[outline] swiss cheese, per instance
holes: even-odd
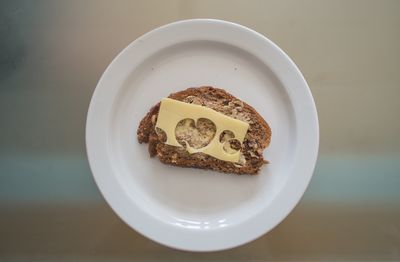
[[[175,128],[180,121],[187,118],[193,119],[196,126],[198,119],[203,118],[211,120],[216,125],[216,132],[214,137],[209,144],[204,147],[197,149],[192,147],[185,141],[186,145],[186,149],[190,154],[202,152],[221,160],[232,162],[238,162],[240,157],[240,151],[228,152],[224,150],[223,145],[219,140],[220,135],[225,129],[233,132],[235,139],[242,143],[249,127],[249,124],[243,121],[232,118],[209,108],[200,105],[190,104],[172,99],[168,98],[163,98],[161,102],[159,113],[157,119],[156,127],[161,129],[166,133],[167,137],[166,144],[178,147],[182,147],[176,139],[175,132]]]

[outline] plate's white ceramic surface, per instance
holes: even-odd
[[[246,243],[266,233],[283,220],[300,199],[308,184],[312,175],[317,156],[319,137],[317,114],[311,93],[299,70],[283,51],[265,37],[243,26],[219,20],[189,20],[173,23],[156,29],[137,39],[118,55],[105,72],[98,83],[91,102],[87,119],[86,139],[89,162],[95,179],[104,197],[117,214],[129,225],[142,234],[162,244],[183,250],[206,251],[226,249]],[[221,174],[209,171],[174,167],[161,164],[157,158],[150,159],[147,150],[147,144],[139,145],[136,138],[136,130],[141,119],[154,104],[171,93],[190,87],[203,85],[221,87],[250,104],[267,120],[272,130],[272,143],[263,154],[271,163],[263,168],[259,176],[242,176]]]

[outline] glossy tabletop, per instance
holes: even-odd
[[[210,1],[177,0],[161,1],[99,1],[95,0],[73,1],[17,1],[0,2],[0,261],[137,261],[366,261],[400,260],[400,123],[398,115],[400,111],[400,1],[327,1]],[[155,27],[178,20],[190,18],[216,18],[243,24],[265,35],[281,47],[297,64],[308,82],[315,99],[319,115],[321,137],[319,157],[313,179],[301,202],[285,220],[268,234],[248,244],[231,250],[209,253],[196,253],[174,250],[155,243],[132,230],[120,220],[105,202],[94,182],[87,162],[84,137],[86,115],[92,93],[102,73],[114,57],[133,40]]]

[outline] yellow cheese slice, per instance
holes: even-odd
[[[234,162],[238,162],[240,157],[240,150],[238,151],[228,153],[223,148],[223,144],[219,140],[220,135],[225,129],[234,133],[234,139],[237,139],[242,144],[250,124],[243,121],[232,118],[207,107],[186,103],[168,98],[162,99],[156,125],[156,127],[161,129],[166,133],[167,137],[166,144],[178,147],[182,147],[176,139],[175,132],[175,128],[180,121],[187,118],[194,120],[196,125],[198,119],[203,118],[211,120],[216,126],[216,133],[214,137],[208,145],[202,148],[197,149],[192,147],[185,141],[186,145],[186,149],[190,154],[201,152],[224,161]]]

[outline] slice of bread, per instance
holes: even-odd
[[[170,95],[169,98],[188,103],[202,105],[229,116],[249,123],[249,128],[242,144],[238,143],[231,143],[230,147],[235,150],[241,149],[241,156],[238,163],[224,161],[202,153],[189,154],[184,147],[178,147],[165,144],[166,136],[162,131],[155,128],[160,105],[159,103],[152,107],[145,117],[141,121],[137,131],[137,135],[139,143],[149,143],[148,149],[151,157],[157,156],[162,163],[183,167],[191,167],[205,169],[209,169],[220,172],[242,174],[257,174],[261,167],[268,162],[263,159],[263,150],[269,145],[271,137],[271,129],[263,118],[249,105],[228,93],[225,90],[206,86],[195,88],[190,88]],[[200,118],[195,128],[193,120],[185,119],[178,123],[175,133],[178,142],[184,145],[184,140],[189,140],[190,147],[201,148],[209,143],[215,134],[215,126],[210,120],[201,122]],[[230,133],[224,133],[219,136],[222,143],[224,139],[230,138]]]

